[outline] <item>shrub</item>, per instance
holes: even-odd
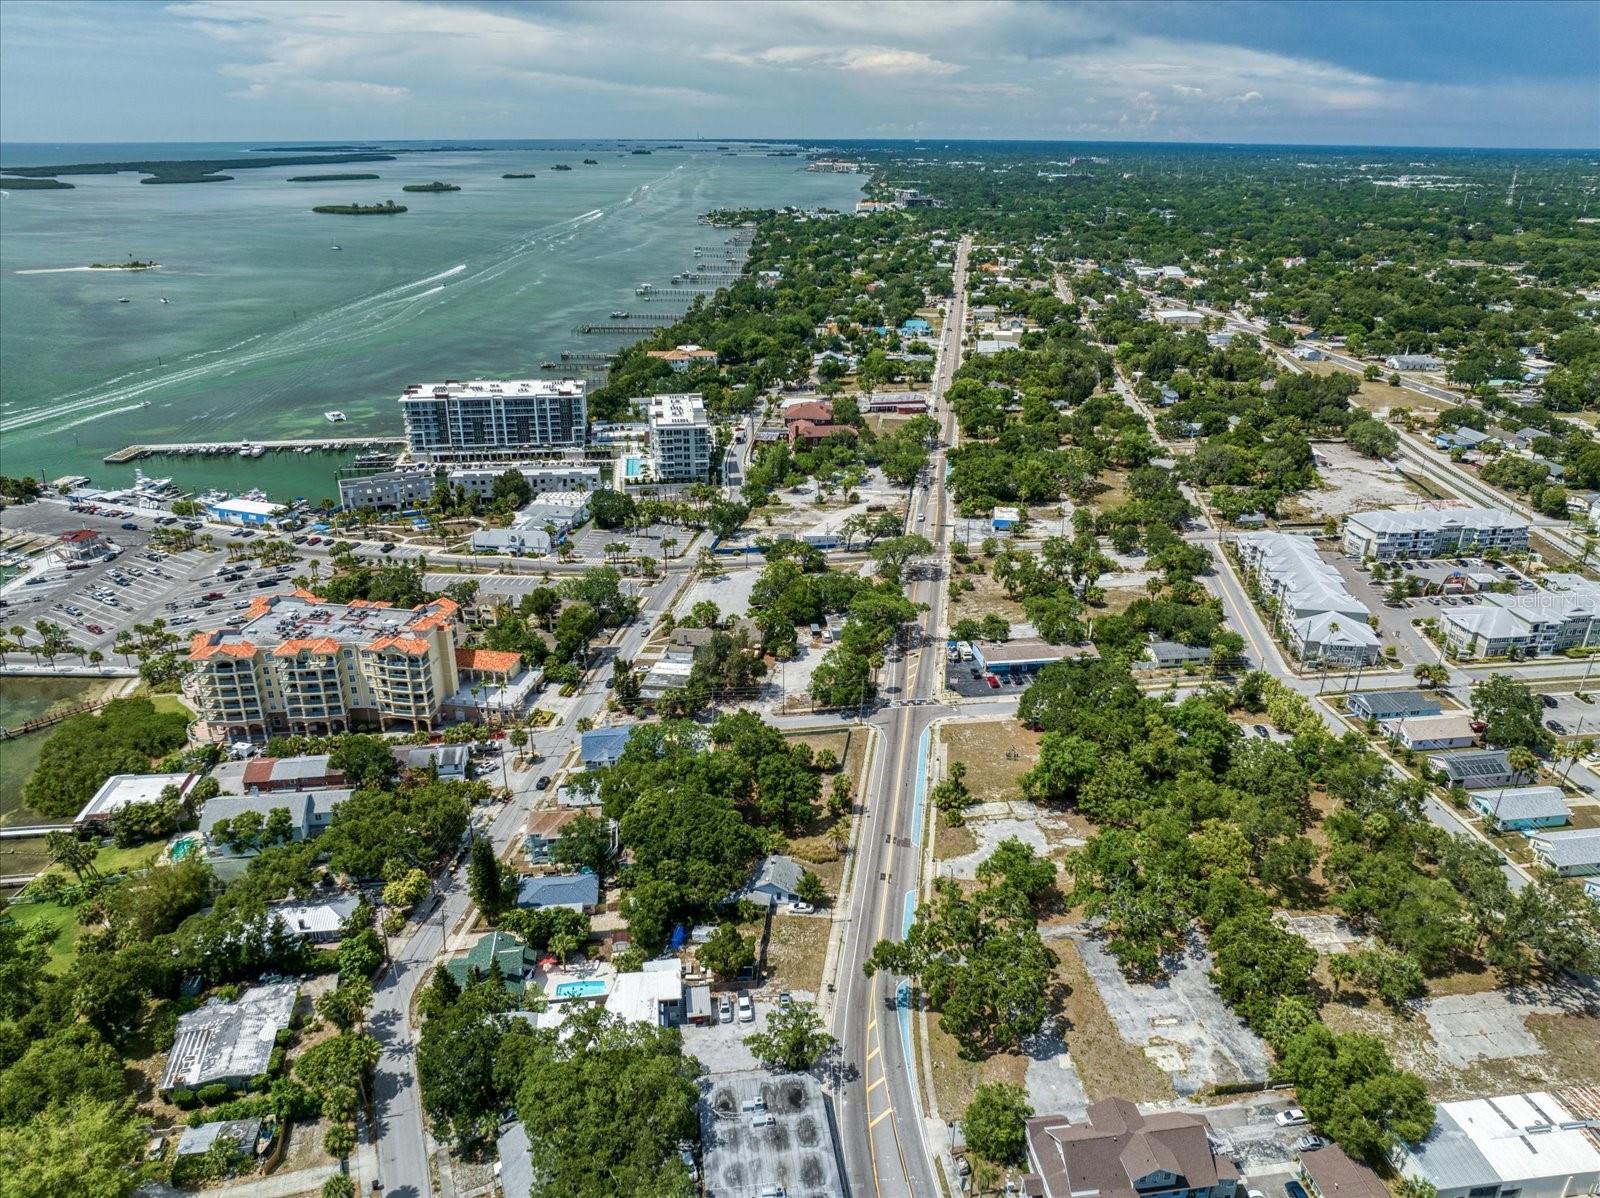
[[[199,1100],[193,1091],[185,1088],[172,1090],[169,1101],[181,1109],[190,1109],[198,1105]]]
[[[227,1084],[218,1082],[202,1086],[197,1093],[199,1101],[209,1106],[229,1099],[234,1091]]]

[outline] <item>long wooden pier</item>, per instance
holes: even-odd
[[[624,335],[641,334],[648,335],[672,323],[669,318],[647,323],[633,322],[618,322],[602,324],[585,324],[577,326],[574,332],[582,334],[611,334]]]
[[[331,452],[404,445],[404,438],[363,436],[359,437],[325,437],[305,439],[265,440],[219,442],[151,443],[128,446],[106,455],[102,460],[108,464],[123,464],[154,456],[220,456],[237,455],[254,456],[257,449],[267,452],[297,452],[308,448],[316,451]]]

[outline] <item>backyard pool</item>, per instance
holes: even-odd
[[[554,989],[554,997],[561,999],[592,998],[605,994],[608,984],[602,979],[585,979],[558,983]]]

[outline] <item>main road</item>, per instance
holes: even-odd
[[[927,737],[932,720],[947,712],[935,705],[945,661],[940,625],[944,589],[938,570],[910,582],[909,598],[928,609],[912,645],[884,667],[879,690],[887,702],[873,719],[879,744],[863,794],[848,925],[843,938],[832,1029],[841,1042],[849,1073],[837,1098],[846,1172],[854,1193],[879,1198],[921,1198],[939,1193],[917,1079],[908,981],[882,973],[867,979],[862,968],[877,941],[902,937],[920,893]],[[970,240],[963,238],[956,256],[953,300],[948,308],[931,395],[947,444],[954,435],[954,420],[940,402],[960,361]],[[942,448],[930,460],[928,485],[913,488],[907,529],[924,532],[935,545],[935,560],[943,562],[948,546],[946,463]]]

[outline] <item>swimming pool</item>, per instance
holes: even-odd
[[[643,472],[643,464],[642,460],[636,457],[629,457],[624,460],[624,472],[626,478],[636,478],[641,476]]]
[[[597,997],[604,994],[607,988],[606,982],[601,979],[586,979],[559,983],[554,989],[554,998],[565,999]]]

